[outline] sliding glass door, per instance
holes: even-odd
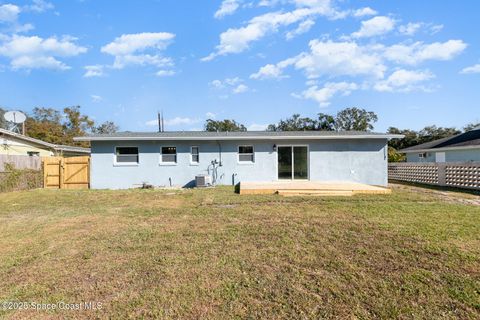
[[[308,146],[280,146],[277,148],[278,158],[278,179],[285,180],[290,180],[295,179],[304,180],[308,179]]]

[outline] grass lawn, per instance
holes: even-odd
[[[480,319],[480,205],[451,201],[446,197],[408,187],[398,188],[390,196],[360,196],[341,198],[258,196],[239,196],[228,187],[205,190],[161,190],[96,191],[40,190],[0,194],[0,301],[47,303],[97,301],[103,303],[100,310],[64,311],[0,310],[0,318],[211,318],[216,319],[239,318],[316,318],[368,319],[373,318],[430,319],[443,318]]]

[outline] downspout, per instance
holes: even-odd
[[[219,152],[218,150],[219,154],[219,165],[221,168],[222,164],[222,149],[220,141],[216,140],[218,146]]]

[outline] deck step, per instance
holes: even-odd
[[[300,190],[302,189],[296,190],[289,189],[287,190],[277,190],[277,194],[284,196],[353,196],[353,191],[347,190]]]

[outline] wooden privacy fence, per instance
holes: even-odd
[[[388,167],[388,174],[389,180],[405,181],[409,182],[429,184],[432,185],[454,187],[480,190],[480,162],[454,162],[450,163],[391,163]]]
[[[86,156],[82,156],[78,157],[71,157],[67,158],[59,157],[47,157],[43,158],[44,188],[63,189],[88,189],[90,184],[89,178],[90,176],[90,157]]]
[[[41,170],[41,164],[42,160],[40,157],[21,155],[6,155],[0,154],[0,172],[5,172],[5,164],[12,164],[15,169],[24,169]]]

